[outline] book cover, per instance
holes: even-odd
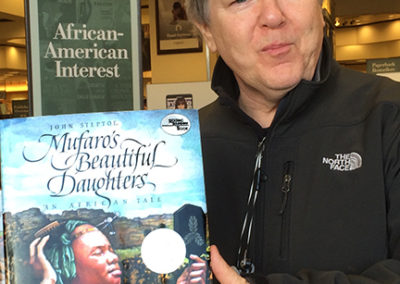
[[[210,275],[207,264],[208,250],[206,223],[206,208],[198,115],[196,110],[157,110],[153,111],[128,111],[19,118],[0,121],[1,162],[6,273],[6,283],[180,283],[210,283]]]
[[[5,267],[4,248],[4,243],[3,224],[3,216],[1,213],[0,218],[0,283],[3,284],[5,283],[5,277],[6,279],[5,272]],[[3,212],[3,205],[1,201],[0,204],[0,212]],[[0,187],[0,197],[2,194],[1,188]],[[1,182],[1,173],[0,175],[0,184]]]

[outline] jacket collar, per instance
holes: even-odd
[[[305,80],[301,80],[298,85],[285,96],[281,101],[274,119],[273,125],[280,121],[289,119],[306,105],[308,101],[316,95],[318,90],[328,79],[332,71],[332,67],[336,67],[337,64],[333,63],[330,45],[328,39],[324,38],[322,50],[316,70],[312,81]],[[228,67],[221,57],[219,57],[214,69],[211,87],[218,94],[220,104],[230,107],[239,113],[242,119],[244,119],[247,123],[256,127],[261,128],[256,122],[245,114],[238,106],[238,100],[240,93],[239,87],[232,70]]]

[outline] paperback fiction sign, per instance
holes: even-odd
[[[140,27],[138,2],[134,0],[29,0],[29,7],[31,71],[31,84],[34,106],[34,115],[41,115],[122,110],[140,109],[141,103],[141,84],[139,36]]]
[[[400,58],[389,58],[387,59],[377,59],[367,60],[367,72],[379,75],[388,77],[396,81],[400,81]]]

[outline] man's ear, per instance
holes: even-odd
[[[217,50],[217,49],[213,34],[212,33],[210,30],[209,26],[205,23],[201,24],[197,23],[194,23],[197,28],[198,28],[202,35],[204,40],[205,40],[207,45],[211,52],[216,52]]]

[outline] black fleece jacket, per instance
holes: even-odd
[[[255,273],[250,277],[253,283],[338,283],[400,283],[400,84],[385,78],[360,73],[341,67],[325,52],[320,69],[321,81],[301,81],[298,86],[285,96],[269,129],[263,129],[253,120],[241,111],[237,105],[239,90],[232,72],[220,58],[215,69],[212,86],[219,96],[218,100],[200,110],[200,116],[211,244],[218,246],[222,255],[230,265],[235,265],[240,241],[240,234],[251,184],[258,141],[266,136],[265,150],[263,154],[261,186],[256,206],[255,226],[252,238],[250,256],[255,264]],[[284,176],[290,176],[289,182],[285,181]]]

